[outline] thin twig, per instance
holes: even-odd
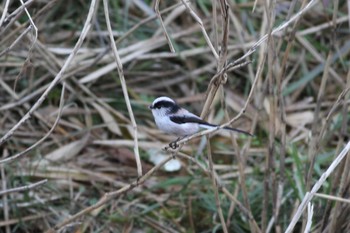
[[[339,197],[326,194],[320,193],[315,193],[315,196],[330,200],[334,201],[341,202],[348,204],[350,204],[350,200],[348,199]]]
[[[220,185],[218,186],[229,199],[236,204],[239,209],[248,219],[253,224],[253,228],[251,229],[255,229],[257,232],[261,232],[250,210],[249,210],[233,196],[227,188],[220,182],[220,178],[214,170],[211,172],[206,169],[204,165],[203,165],[197,160],[193,157],[185,154],[181,152],[177,152],[177,156],[184,158],[196,164],[204,173],[212,178],[212,176],[214,176],[216,181],[215,182]]]
[[[1,28],[6,16],[8,12],[8,8],[9,6],[10,0],[6,0],[5,5],[3,9],[2,15],[0,19],[0,28]]]
[[[305,169],[306,169],[307,173],[305,181],[305,190],[309,190],[311,185],[312,179],[312,175],[314,171],[314,167],[316,156],[320,149],[320,147],[322,136],[319,125],[320,118],[321,104],[323,101],[329,76],[329,72],[333,58],[334,50],[332,46],[329,50],[325,64],[322,77],[321,84],[318,91],[316,106],[314,113],[313,122],[311,131],[312,135],[308,152],[309,161]],[[307,221],[307,216],[304,216],[302,230],[305,226]],[[335,38],[332,38],[332,44],[336,43],[335,42]],[[335,22],[336,16],[333,14],[333,19]],[[335,6],[337,9],[337,4]],[[336,4],[337,0],[335,0]]]
[[[189,156],[181,152],[178,152],[176,155],[183,158],[188,160],[196,164],[206,175],[210,176],[214,175],[217,184],[220,184],[220,186],[218,186],[229,199],[236,204],[239,209],[249,220],[253,220],[253,217],[250,211],[245,208],[244,205],[237,200],[220,181],[220,180],[214,169],[212,173],[206,169],[204,165],[202,164],[192,156]]]
[[[138,135],[137,126],[131,105],[126,84],[123,70],[123,66],[119,56],[117,48],[115,42],[114,44],[114,39],[110,22],[109,15],[108,6],[108,2],[109,1],[105,0],[103,1],[104,5],[104,9],[107,27],[109,32],[110,40],[112,47],[113,53],[117,64],[117,68],[121,84],[124,97],[128,111],[129,114],[131,119],[132,126],[134,130],[134,148],[135,158],[137,166],[138,176],[141,177],[142,175],[142,166],[140,157],[139,153],[138,140]]]
[[[4,22],[6,22],[3,26],[2,32],[2,36],[4,36],[1,41],[2,43],[12,38],[12,36],[16,33],[16,31],[23,28],[27,26],[27,23],[23,24],[20,26],[15,29],[17,30],[12,30],[11,33],[6,34],[6,32],[19,17],[21,17],[22,13],[23,12],[25,7],[28,7],[36,1],[34,0],[29,0],[25,2],[24,5],[19,6],[19,7],[7,16],[4,20]],[[12,34],[13,32],[14,34]]]
[[[275,20],[275,7],[276,1],[274,0],[273,1],[269,1],[264,4],[265,14],[265,18],[267,22],[267,27],[268,35],[267,39],[266,48],[268,69],[267,72],[267,86],[268,84],[267,92],[268,90],[267,96],[269,103],[269,122],[268,133],[269,131],[268,140],[268,152],[265,158],[265,169],[263,189],[263,204],[261,214],[261,228],[262,232],[266,232],[268,214],[268,210],[272,201],[273,210],[275,210],[276,196],[275,197],[276,191],[274,186],[275,182],[274,164],[275,156],[275,142],[276,120],[276,110],[275,81],[276,83],[274,71],[275,72],[274,66],[275,62],[275,48],[274,41],[272,35],[272,31]]]
[[[2,196],[3,210],[4,220],[7,221],[9,220],[9,211],[8,194],[7,196],[5,192]],[[4,190],[8,190],[7,187],[7,179],[5,171],[5,167],[2,165],[0,165],[1,173],[1,175],[2,179],[1,178],[2,188]],[[11,231],[9,225],[6,225],[6,233],[10,233]],[[9,151],[5,148],[3,152],[3,156],[7,156],[8,152]]]
[[[222,225],[223,232],[228,233],[227,227],[226,224],[222,210],[221,205],[219,194],[219,186],[222,184],[218,184],[217,180],[216,180],[213,162],[210,144],[209,137],[208,135],[207,138],[208,140],[207,145],[208,157],[209,167],[209,171],[211,175],[212,183],[213,188],[214,190],[216,205],[219,216],[221,223],[221,227]]]
[[[33,28],[35,33],[34,36],[34,40],[30,48],[30,52],[31,51],[35,44],[37,40],[38,34],[38,30],[31,17],[31,16],[28,11],[23,1],[24,0],[20,0],[21,3],[24,8],[24,10],[26,13],[29,19],[30,23],[31,24]]]
[[[220,75],[216,76],[214,76],[211,80],[207,89],[207,94],[206,100],[203,107],[202,112],[200,116],[204,119],[207,115],[209,111],[211,105],[220,87],[226,83],[227,78],[226,69],[223,69],[223,68],[227,62],[228,43],[229,29],[229,6],[226,0],[221,0],[220,3],[222,16],[223,18],[223,32],[220,55],[218,59],[217,72],[224,70],[224,72],[220,72]]]
[[[271,34],[271,35],[275,35],[279,32],[287,27],[292,23],[298,19],[315,5],[319,0],[311,0],[307,5],[287,21],[283,23],[272,31]],[[264,42],[268,39],[268,34],[266,34],[258,40],[248,51],[247,53],[246,53],[241,57],[233,62],[232,65],[235,65],[243,60],[255,52],[258,47]],[[232,64],[228,64],[229,67]]]
[[[286,69],[289,56],[295,40],[295,35],[301,18],[298,18],[295,22],[293,26],[292,31],[289,35],[287,45],[282,58],[282,62],[276,76],[278,105],[277,106],[277,118],[280,123],[280,130],[281,144],[279,150],[279,177],[276,189],[276,193],[275,208],[273,215],[276,223],[276,228],[281,228],[279,221],[279,215],[282,203],[282,199],[284,190],[285,170],[286,139],[287,138],[286,127],[285,101],[282,93],[283,89],[283,80],[285,76]],[[295,7],[297,1],[292,1],[292,4],[288,12],[288,19],[290,16]],[[279,53],[283,43],[285,39],[281,38],[277,47],[276,53]],[[304,8],[307,2],[306,0],[302,2],[301,8]],[[285,34],[287,33],[285,29],[283,33]]]
[[[130,29],[127,32],[123,33],[123,35],[116,40],[115,43],[118,44],[124,40],[126,38],[133,32],[139,28],[139,27],[156,18],[157,18],[157,15],[152,15],[142,20],[136,24]],[[182,6],[182,3],[178,3],[171,6],[160,11],[160,14],[162,14],[172,10],[180,6]]]
[[[154,9],[160,22],[161,26],[167,41],[171,52],[174,53],[176,52],[169,36],[167,32],[166,28],[162,19],[161,14],[159,10],[159,4],[160,0],[156,0],[155,4]]]
[[[17,192],[21,192],[29,190],[37,187],[47,182],[49,180],[45,179],[40,181],[39,182],[33,183],[32,184],[23,186],[10,189],[8,189],[0,191],[0,196],[11,193]]]
[[[37,219],[43,219],[48,217],[49,216],[54,215],[51,213],[46,213],[42,214],[35,214],[37,215],[30,214],[29,216],[19,217],[21,218],[10,219],[7,221],[1,221],[0,219],[0,227],[6,226],[9,225],[17,224],[18,223],[23,224],[27,221],[37,220],[40,221]]]
[[[304,233],[308,233],[311,232],[312,222],[313,213],[314,205],[309,202],[307,206],[308,210],[307,218],[307,222],[305,228]]]
[[[31,117],[32,114],[39,108],[46,98],[50,92],[56,85],[61,79],[63,75],[71,63],[73,59],[77,53],[83,42],[87,34],[91,27],[91,23],[95,12],[96,0],[92,0],[91,3],[88,15],[84,26],[82,30],[82,33],[77,42],[72,52],[68,57],[61,69],[60,71],[53,80],[45,91],[31,108],[4,136],[0,138],[0,146],[11,137],[18,128]]]
[[[288,233],[292,232],[295,226],[307,205],[312,199],[317,191],[319,190],[330,174],[332,174],[341,161],[342,161],[349,152],[350,150],[350,141],[349,141],[341,152],[328,168],[321,176],[318,181],[317,181],[313,187],[310,192],[307,192],[298,208],[297,212],[296,212],[291,221],[285,232]]]
[[[68,224],[72,222],[78,218],[96,209],[101,206],[120,195],[125,193],[129,191],[142,184],[148,179],[166,163],[172,159],[173,159],[173,155],[170,155],[164,160],[160,163],[155,166],[142,176],[138,178],[138,179],[127,185],[115,191],[109,192],[104,194],[97,203],[86,208],[71,216],[67,218],[63,221],[52,228],[46,231],[46,233],[53,233],[57,231]]]
[[[339,180],[334,180],[338,185],[338,196],[343,197],[345,197],[348,189],[349,179],[349,173],[348,173],[350,165],[350,159],[348,156],[344,162],[343,169],[343,171],[339,171],[339,175],[337,178],[339,177],[340,181],[340,183],[339,184]],[[348,124],[347,123],[349,118],[347,113],[348,111],[348,104],[344,104],[343,113],[343,120],[342,124],[343,128],[340,131],[342,136],[346,134],[348,128]],[[333,216],[339,216],[339,213],[341,213],[343,209],[341,204],[340,202],[336,202],[333,208]],[[339,223],[339,219],[337,218],[332,218],[330,222],[330,230],[336,231],[338,228]],[[341,93],[349,91],[350,86],[350,70],[348,70],[347,76],[346,89]],[[350,96],[346,93],[341,99],[345,99]],[[334,4],[338,4],[338,0],[336,0]],[[342,138],[342,139],[338,141],[344,141],[344,138]],[[335,14],[336,10],[332,13]],[[340,98],[339,97],[337,101],[338,101]],[[335,31],[334,34],[335,36]],[[328,120],[327,123],[329,122]]]
[[[217,0],[212,0],[212,11],[213,19],[212,30],[214,34],[214,43],[216,51],[218,51],[219,47],[219,43],[218,28],[217,23],[218,25],[217,8]]]
[[[18,42],[20,42],[25,35],[32,29],[32,25],[29,25],[26,30],[23,31],[15,40],[11,45],[1,52],[0,53],[0,57],[6,54],[13,49],[14,46],[18,44]]]
[[[268,39],[268,34],[266,34],[258,40],[245,54],[236,60],[230,63],[229,63],[219,71],[211,80],[215,80],[214,79],[215,76],[217,77],[221,76],[221,75],[232,67],[237,65],[238,64],[242,63],[242,61],[255,52],[258,47],[264,42]],[[311,0],[305,7],[287,21],[283,23],[279,26],[273,30],[272,29],[271,35],[275,35],[276,34],[287,27],[292,23],[297,20],[305,13],[314,5],[315,5],[318,0]],[[204,109],[208,109],[209,104],[209,100],[207,104],[206,104]],[[205,112],[202,112],[201,117],[205,116]],[[210,93],[212,92],[207,92]]]
[[[202,31],[204,37],[215,58],[217,61],[219,58],[219,56],[216,51],[210,40],[210,39],[204,27],[204,25],[202,21],[199,16],[195,13],[188,3],[187,1],[183,0],[180,1],[185,5],[187,9],[190,13],[191,15],[194,19],[199,25]]]
[[[25,150],[18,153],[5,159],[0,160],[0,164],[7,163],[11,162],[22,156],[26,154],[35,148],[43,142],[49,137],[56,127],[61,117],[62,112],[64,104],[64,103],[65,83],[63,83],[61,94],[60,101],[59,111],[55,121],[50,130],[39,140],[31,146]]]

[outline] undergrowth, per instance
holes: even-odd
[[[20,1],[3,1],[1,6],[0,33],[0,125],[1,178],[0,232],[267,232],[285,232],[290,225],[291,232],[346,232],[350,231],[349,210],[349,161],[346,157],[330,174],[310,200],[313,207],[297,210],[300,204],[345,147],[349,137],[349,109],[350,65],[349,2],[345,1],[179,1],[159,1],[160,19],[153,8],[158,1],[55,1],[26,1],[25,9]],[[162,133],[157,129],[148,106],[158,96],[169,96],[191,111],[211,122],[219,124],[230,122],[231,126],[253,133],[253,138],[220,130],[181,141],[181,148],[174,151],[162,149],[176,137]],[[178,161],[182,167],[173,171],[149,158],[155,155],[161,155],[170,162]],[[112,31],[108,30],[104,4],[107,2]],[[299,214],[304,213],[293,225],[292,218]],[[133,128],[133,118],[137,126]]]

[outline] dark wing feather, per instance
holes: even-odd
[[[170,116],[170,120],[174,122],[175,123],[179,124],[192,123],[196,123],[211,126],[215,127],[216,125],[211,124],[197,117],[193,116],[187,116],[183,115],[181,116]]]
[[[211,124],[197,117],[193,116],[187,116],[184,115],[180,116],[171,116],[170,119],[172,121],[175,123],[179,124],[190,123],[196,123],[208,126],[214,127],[218,127],[217,125]],[[239,129],[228,127],[224,127],[224,129],[233,131],[251,136],[254,136],[248,132]]]
[[[229,130],[233,131],[247,135],[253,137],[254,135],[250,133],[243,130],[238,129],[229,127],[225,127],[223,128]]]

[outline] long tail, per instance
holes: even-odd
[[[253,137],[254,135],[246,131],[234,128],[228,127],[224,127],[224,129],[229,130],[240,133]]]
[[[225,127],[222,129],[230,130],[235,132],[240,133],[253,137],[254,135],[250,133],[243,130],[238,129],[229,127]],[[219,126],[217,125],[211,124],[206,122],[205,124],[201,123],[201,125],[200,123],[201,127],[209,129],[214,128]]]

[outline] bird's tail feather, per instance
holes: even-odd
[[[225,127],[222,129],[230,130],[235,132],[244,134],[250,136],[254,136],[254,135],[250,133],[243,130],[238,129],[229,127]],[[199,125],[203,128],[210,129],[218,127],[218,125],[213,125],[215,124],[206,123],[208,124],[201,124]]]
[[[246,131],[234,128],[228,127],[224,127],[224,129],[229,130],[240,133],[251,136],[253,137],[254,135]]]

